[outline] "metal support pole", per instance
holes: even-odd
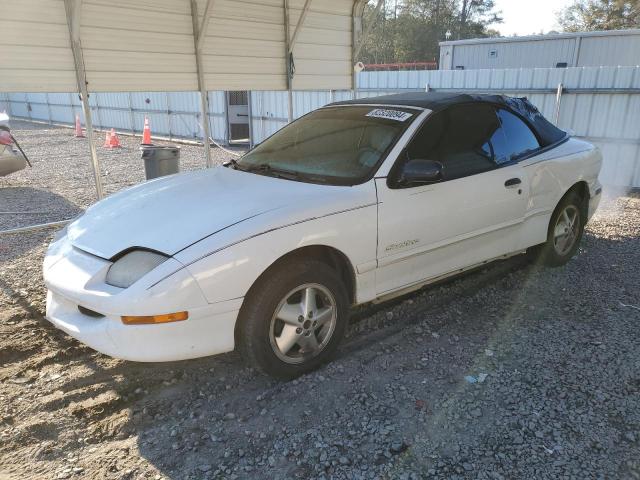
[[[47,106],[48,114],[48,123],[51,125],[53,121],[52,116],[51,106],[48,93],[45,93],[45,97]]]
[[[173,140],[172,131],[172,118],[171,107],[170,96],[168,92],[165,93],[165,98],[167,106],[167,120],[169,132],[169,138],[171,142]]]
[[[206,166],[211,167],[212,165],[210,139],[209,110],[208,96],[204,78],[201,53],[199,46],[203,39],[200,35],[200,30],[198,22],[198,9],[196,0],[191,0],[191,9],[193,28],[193,34],[198,83],[198,88],[200,92],[201,108],[201,121],[203,132],[203,140],[205,152]],[[206,9],[204,13],[208,14],[212,0],[208,0]]]
[[[98,126],[99,129],[103,129],[105,125],[102,119],[101,108],[99,104],[99,97],[97,93],[96,93],[94,97],[95,101],[95,109],[97,118]]]
[[[290,123],[293,118],[293,107],[292,86],[292,82],[290,42],[290,29],[289,6],[289,0],[284,0],[284,23],[285,45],[285,57],[286,79],[286,83],[288,95],[288,122]]]
[[[70,92],[69,95],[69,105],[71,110],[72,116],[71,114],[71,119],[70,123],[73,125],[75,121],[75,116],[76,116],[74,103],[73,98],[73,96]]]
[[[131,131],[134,136],[136,131],[135,126],[135,117],[133,109],[133,100],[131,92],[129,92],[128,95],[128,104],[130,123],[131,127]]]
[[[557,88],[556,97],[556,101],[554,115],[554,123],[557,127],[558,126],[559,120],[561,101],[563,90],[563,84],[559,83]]]
[[[87,81],[80,38],[80,14],[81,0],[65,0],[65,8],[67,21],[70,37],[70,41],[74,59],[77,84],[81,99],[85,120],[87,142],[88,140],[91,156],[93,173],[95,182],[97,197],[99,201],[104,197],[104,193],[101,179],[100,166],[95,145],[92,118],[88,97]]]
[[[254,147],[253,135],[253,121],[252,102],[251,91],[247,91],[248,99],[248,105],[249,127],[249,147],[250,149]]]
[[[363,13],[368,0],[359,0],[354,3],[352,14],[352,35],[351,62],[352,66],[351,77],[351,95],[352,99],[356,99],[357,83],[355,68],[357,57],[361,48],[361,44],[365,37],[363,34]],[[379,0],[376,10],[380,7],[381,1]]]

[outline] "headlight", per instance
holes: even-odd
[[[110,285],[122,288],[127,288],[169,258],[168,256],[161,254],[144,250],[134,250],[119,258],[109,269],[106,276],[106,283]]]

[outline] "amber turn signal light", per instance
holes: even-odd
[[[188,311],[181,311],[183,312],[178,312],[160,315],[146,316],[122,316],[121,318],[122,322],[126,325],[157,324],[162,323],[166,323],[179,321],[183,321],[188,319]]]

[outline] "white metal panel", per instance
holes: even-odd
[[[488,38],[440,42],[440,69],[454,69],[458,66],[468,69],[537,67],[553,67],[560,62],[566,62],[568,66],[640,66],[640,29],[568,33],[513,37]]]
[[[352,29],[352,12],[353,2],[342,0],[324,0],[312,2],[309,11],[293,49],[293,53],[295,64],[295,73],[292,84],[292,88],[300,90],[311,89],[342,89],[351,87],[352,63],[352,51],[351,47]],[[291,0],[290,31],[294,31],[300,17],[305,0]]]
[[[90,91],[101,91],[197,90],[195,59],[192,32],[192,21],[189,2],[165,0],[141,0],[134,2],[122,0],[82,0],[80,33]]]
[[[190,0],[80,0],[80,38],[89,91],[195,91],[198,87]],[[269,90],[286,88],[284,33],[284,4],[282,0],[213,0],[208,30],[202,46],[204,78],[206,90]],[[64,0],[6,0],[2,5],[0,47],[4,53],[0,68],[0,91],[72,92],[77,90],[73,56],[71,51]],[[298,89],[350,88],[352,68],[351,53],[354,0],[316,0],[313,4],[299,32],[293,52],[296,68],[293,86]],[[290,21],[293,31],[301,14],[304,0],[291,0]],[[206,0],[197,0],[200,16],[205,12]]]
[[[595,37],[582,37],[577,66],[624,65],[640,65],[640,34],[638,35],[627,35]]]
[[[462,67],[466,69],[497,68],[515,68],[536,66],[537,67],[553,67],[560,62],[565,62],[572,67],[573,54],[576,40],[567,38],[553,40],[542,40],[508,43],[502,42],[493,44],[489,43],[453,46],[451,69],[456,69]]]
[[[8,0],[2,2],[2,19],[0,23],[0,48],[2,52],[2,60],[0,64],[0,90],[5,92],[20,91],[42,92],[53,91],[77,91],[74,62],[69,42],[69,33],[67,25],[63,0]]]

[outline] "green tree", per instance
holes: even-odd
[[[459,9],[458,34],[458,39],[490,36],[486,25],[503,22],[499,12],[495,12],[495,4],[494,0],[462,0]]]
[[[488,25],[502,21],[495,9],[494,0],[381,0],[380,9],[376,9],[377,1],[369,3],[365,11],[364,21],[367,34],[363,40],[363,45],[358,60],[367,63],[385,63],[435,61],[439,55],[439,42],[445,39],[445,33],[450,30],[456,38],[466,38],[494,36],[499,33],[489,29]]]
[[[633,28],[640,28],[640,0],[576,0],[573,4],[564,9],[560,14],[559,21],[564,30],[572,32],[579,31],[609,30]]]

